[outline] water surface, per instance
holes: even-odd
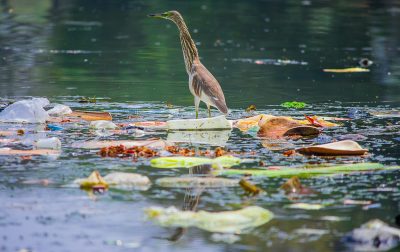
[[[194,116],[193,98],[189,91],[176,26],[164,20],[146,18],[146,14],[176,9],[182,13],[196,42],[202,61],[221,83],[233,119],[249,116],[243,109],[254,103],[260,113],[294,116],[301,119],[305,113],[346,118],[355,111],[400,109],[400,39],[398,28],[400,17],[400,5],[394,1],[351,1],[195,1],[28,1],[1,1],[0,11],[0,94],[2,98],[20,99],[27,96],[43,96],[76,109],[105,110],[112,113],[116,122],[126,122],[129,115],[139,116],[136,120],[168,120],[172,118],[190,118]],[[240,188],[205,190],[201,195],[198,209],[217,211],[237,209],[245,205],[257,205],[271,210],[277,216],[274,220],[241,236],[235,244],[216,241],[212,234],[195,228],[189,229],[176,243],[168,240],[177,230],[158,227],[143,220],[143,208],[151,205],[182,207],[186,190],[162,188],[156,185],[145,191],[131,190],[111,190],[93,200],[82,190],[63,187],[78,177],[88,176],[95,169],[104,174],[114,171],[135,172],[148,176],[153,181],[158,177],[188,174],[188,169],[162,170],[150,168],[147,160],[102,159],[96,152],[72,148],[71,143],[80,140],[102,139],[82,125],[69,125],[64,131],[39,134],[59,137],[63,144],[63,152],[57,159],[37,158],[28,161],[17,158],[1,157],[0,162],[0,250],[15,251],[24,248],[34,251],[74,251],[84,248],[89,251],[128,250],[152,251],[193,250],[228,251],[236,250],[307,251],[340,251],[346,249],[337,241],[347,232],[373,218],[378,218],[394,226],[394,218],[399,212],[399,171],[302,180],[304,184],[321,193],[302,199],[310,203],[332,203],[331,207],[318,211],[295,210],[283,208],[291,202],[278,188],[286,179],[259,179],[255,182],[269,193],[255,199],[247,199]],[[262,140],[236,130],[232,131],[226,148],[245,153],[242,157],[256,160],[241,167],[256,167],[261,160],[268,165],[296,165],[314,162],[370,161],[393,165],[399,164],[399,121],[395,118],[379,118],[368,115],[343,123],[343,127],[327,130],[324,135],[336,138],[349,133],[366,136],[359,143],[371,152],[366,158],[350,157],[331,160],[312,157],[287,158],[278,151],[272,151],[262,147]],[[337,74],[325,73],[321,69],[359,66],[362,57],[373,61],[368,73]],[[372,201],[381,205],[364,211],[361,206],[343,206],[342,201],[347,198]],[[303,101],[310,105],[303,110],[291,110],[280,107],[281,103],[294,100]],[[296,230],[306,228],[326,230],[324,235],[299,235]],[[23,184],[23,180],[50,179],[55,183],[48,186]],[[81,104],[76,101],[82,96],[102,98],[95,104]],[[139,139],[154,137],[168,138],[166,132],[153,132]],[[293,141],[295,147],[313,143],[315,139]],[[108,137],[108,139],[136,139],[130,135]],[[329,221],[325,216],[336,216],[339,221]],[[194,145],[201,149],[214,148],[206,145]],[[2,129],[21,126],[0,125]],[[207,116],[203,108],[200,116]]]

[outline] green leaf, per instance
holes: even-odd
[[[346,173],[378,170],[387,170],[400,169],[400,166],[385,167],[381,164],[377,163],[358,163],[356,164],[348,164],[328,166],[309,168],[304,167],[286,168],[284,167],[278,170],[254,169],[227,169],[214,171],[214,174],[221,175],[243,175],[248,174],[254,176],[279,177],[288,177],[295,176],[302,177],[325,176],[332,175],[340,173]]]
[[[291,102],[285,102],[281,104],[281,106],[287,108],[291,108],[300,109],[305,107],[306,105],[306,103],[302,102],[293,101]]]
[[[174,207],[165,208],[157,207],[152,207],[145,209],[146,217],[159,225],[165,227],[195,227],[212,232],[227,233],[239,233],[247,229],[263,225],[273,218],[273,213],[266,209],[256,206],[251,206],[239,210],[233,211],[211,212],[204,211],[202,210],[197,212],[189,211],[183,211],[179,210]]]
[[[214,159],[199,157],[189,157],[179,156],[165,157],[155,158],[150,161],[151,167],[162,168],[187,168],[195,166],[207,164],[212,164],[213,168],[226,167],[231,167],[237,165],[241,163],[241,159],[230,155],[226,155]]]

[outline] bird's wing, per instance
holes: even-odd
[[[223,92],[218,82],[212,74],[200,63],[196,64],[193,64],[192,68],[192,72],[193,78],[192,83],[193,89],[196,95],[201,96],[201,92],[208,96],[210,101],[213,102],[213,106],[217,107],[221,112],[226,114],[228,111]]]

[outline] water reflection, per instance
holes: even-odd
[[[232,130],[220,130],[218,131],[169,131],[167,137],[167,141],[171,142],[180,143],[201,144],[205,144],[213,146],[220,146],[222,147],[226,145]]]
[[[197,209],[200,199],[201,195],[204,190],[204,187],[200,186],[197,186],[193,187],[189,187],[185,189],[185,193],[183,203],[182,210],[185,211],[197,211]],[[199,165],[201,166],[196,166],[189,168],[189,174],[193,176],[203,176],[210,175],[212,169],[210,165]],[[167,239],[174,242],[179,240],[185,233],[187,229],[188,228],[184,228],[178,227],[180,228],[176,228],[174,233]]]

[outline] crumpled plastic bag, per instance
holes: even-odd
[[[56,104],[53,108],[47,111],[48,114],[52,116],[60,116],[70,114],[72,113],[72,111],[70,107],[62,104]]]
[[[30,100],[22,100],[14,103],[5,108],[0,114],[0,121],[5,122],[13,122],[22,123],[20,122],[29,123],[45,123],[49,116],[48,112],[45,111],[43,107],[47,106],[51,102],[46,98],[33,98]]]

